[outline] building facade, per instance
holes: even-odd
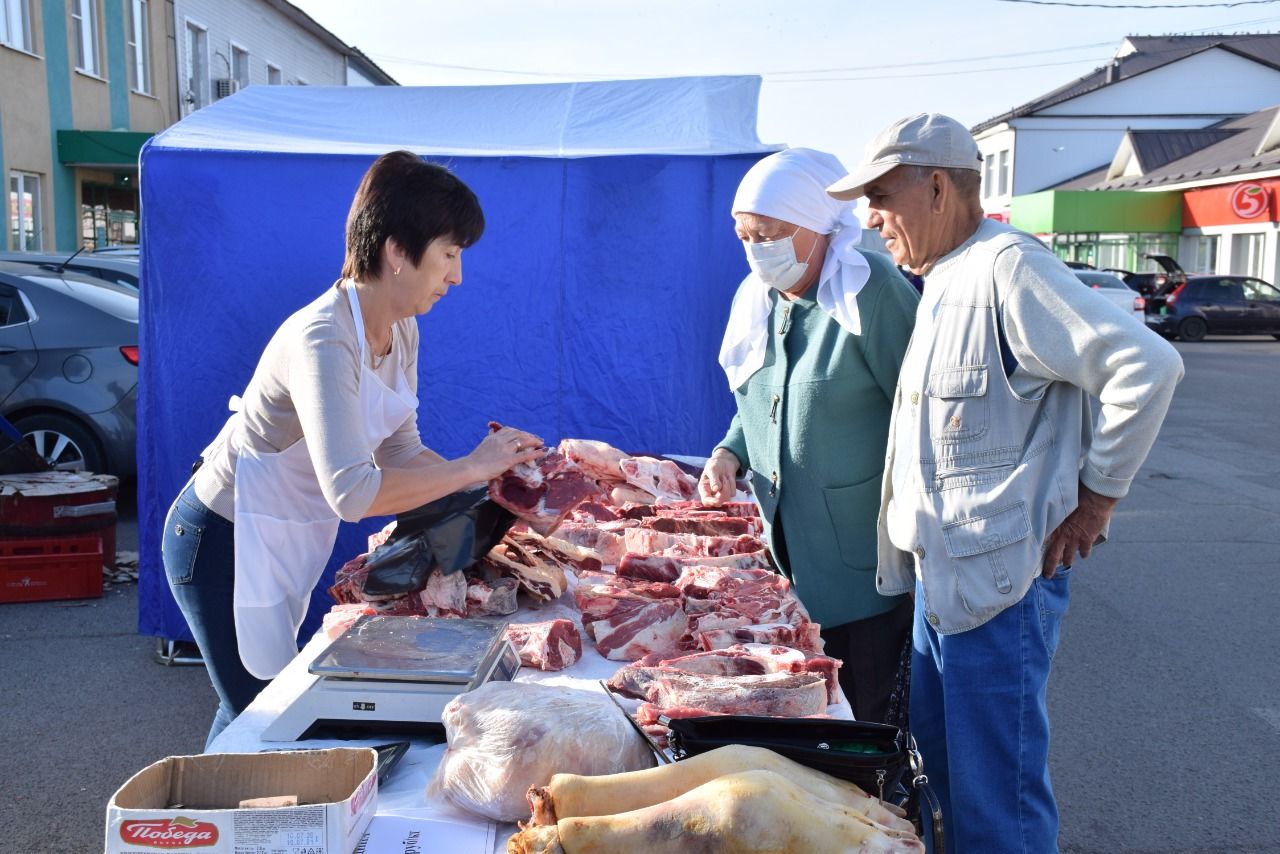
[[[172,44],[172,0],[0,0],[0,172],[7,182],[6,227],[0,247],[18,251],[71,251],[82,246],[137,242],[138,229],[137,155],[146,138],[177,120]]]
[[[1249,34],[1151,37],[1132,36],[1123,41],[1110,63],[1045,95],[972,128],[985,162],[981,203],[988,215],[1007,220],[1012,198],[1046,190],[1110,163],[1127,132],[1154,129],[1163,131],[1201,129],[1273,105],[1280,90],[1280,34]]]
[[[346,44],[293,5],[283,0],[175,0],[177,97],[183,116],[249,85],[397,85],[395,81],[357,49]]]

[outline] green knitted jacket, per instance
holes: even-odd
[[[765,363],[735,394],[738,410],[720,447],[731,450],[751,475],[772,550],[775,526],[784,519],[786,566],[774,548],[772,552],[814,620],[827,629],[880,614],[895,606],[900,598],[881,597],[875,589],[876,527],[891,407],[900,366],[913,328],[918,295],[885,255],[867,251],[871,276],[857,298],[862,328],[861,336],[850,335],[815,303],[816,288],[789,302],[774,294]]]

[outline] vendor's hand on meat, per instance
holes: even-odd
[[[698,491],[703,505],[719,505],[732,499],[737,491],[736,476],[741,466],[738,457],[726,448],[717,448],[707,462],[698,482]]]
[[[1048,538],[1042,565],[1042,577],[1052,579],[1059,567],[1071,568],[1077,554],[1086,559],[1106,527],[1118,499],[1100,495],[1080,483],[1077,507]]]
[[[546,452],[543,440],[535,435],[509,427],[503,427],[487,435],[466,458],[474,468],[477,481],[487,481],[497,476],[521,463],[536,460]]]

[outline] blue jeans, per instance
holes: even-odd
[[[233,605],[234,575],[234,547],[233,524],[208,508],[196,495],[189,483],[176,499],[167,516],[162,541],[162,558],[170,588],[199,647],[214,688],[219,698],[219,704],[206,743],[206,749],[218,734],[247,706],[268,683],[251,675],[241,663],[235,629]]]
[[[1052,660],[1058,645],[1061,622],[1068,608],[1070,570],[1059,569],[1053,580],[1037,579],[1022,600],[980,627],[953,635],[939,635],[924,618],[924,597],[919,583],[916,592],[909,725],[920,749],[929,781],[941,801],[948,854],[1051,854],[1058,851],[1059,816],[1049,777],[1049,726],[1046,691]]]

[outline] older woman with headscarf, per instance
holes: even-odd
[[[737,475],[749,469],[774,560],[822,630],[827,653],[844,661],[839,680],[858,720],[884,721],[902,650],[912,627],[912,607],[907,597],[884,598],[875,591],[876,524],[892,402],[899,369],[913,326],[918,296],[886,255],[857,249],[862,229],[850,205],[838,203],[824,189],[847,173],[835,156],[808,149],[791,149],[765,157],[744,176],[731,211],[751,269],[735,295],[719,358],[736,399],[737,414],[703,471],[699,486],[704,503],[717,504],[733,496]]]

